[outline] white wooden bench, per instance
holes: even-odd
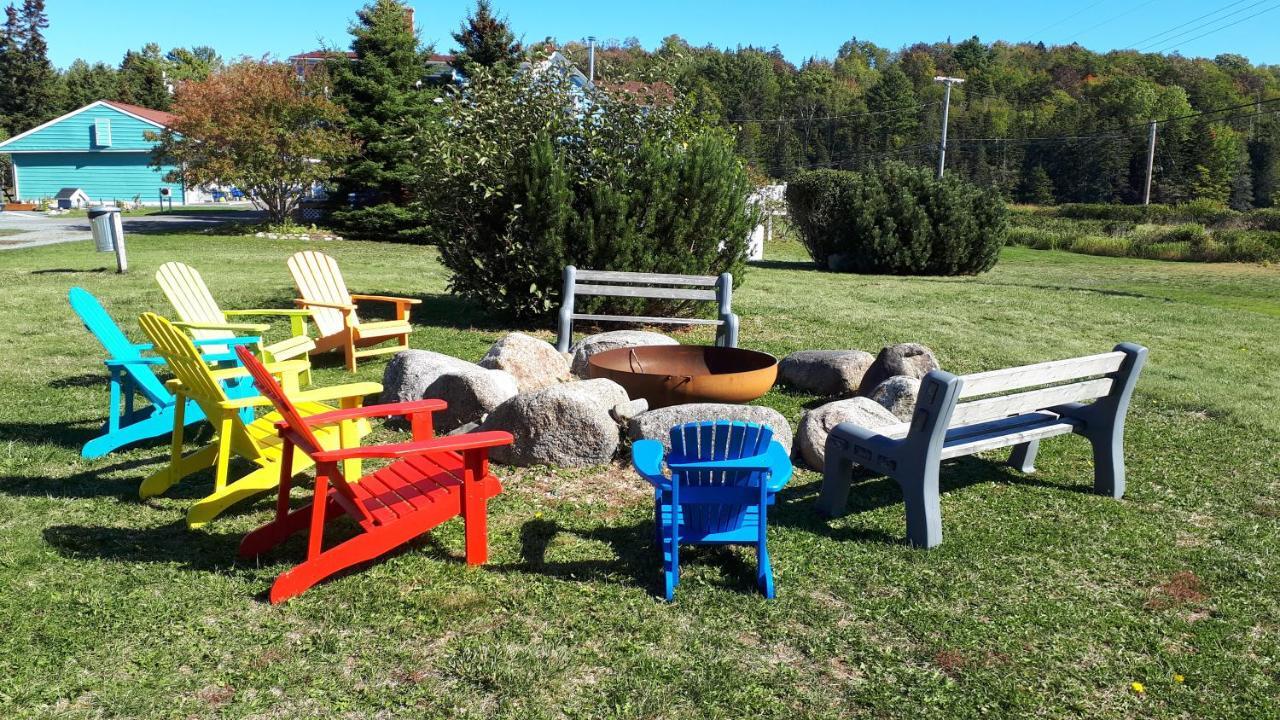
[[[1034,472],[1034,461],[1041,439],[1072,433],[1084,436],[1092,445],[1095,491],[1120,499],[1125,489],[1123,430],[1129,402],[1148,349],[1124,342],[1108,353],[960,376],[935,369],[923,377],[912,421],[872,430],[846,422],[834,427],[825,445],[824,479],[818,502],[819,511],[831,517],[843,513],[847,502],[853,464],[894,478],[903,490],[909,543],[926,549],[942,542],[939,484],[940,461],[1003,447],[1014,447],[1008,463],[1026,473]]]
[[[575,320],[623,322],[637,324],[717,325],[716,346],[737,347],[738,317],[731,311],[732,277],[731,273],[722,273],[719,277],[611,271],[579,270],[573,266],[565,266],[563,273],[563,301],[558,318],[558,351],[567,353],[572,341],[572,327]],[[577,296],[614,296],[656,299],[714,301],[718,306],[718,319],[582,314],[574,312]]]

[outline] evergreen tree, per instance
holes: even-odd
[[[164,56],[168,82],[174,84],[185,81],[201,81],[207,79],[211,73],[223,66],[222,58],[212,47],[204,46],[197,46],[189,49],[185,48],[173,48]]]
[[[462,23],[458,31],[451,35],[460,46],[452,65],[466,76],[472,64],[504,71],[514,70],[521,58],[522,48],[505,19],[494,14],[489,0],[477,0],[475,9]]]
[[[98,100],[115,99],[118,91],[119,79],[115,68],[104,63],[96,63],[92,65],[81,59],[76,59],[63,75],[64,97],[63,112],[69,112]]]
[[[119,69],[119,86],[117,90],[117,99],[123,102],[159,110],[167,110],[172,102],[170,82],[166,72],[167,68],[165,60],[158,45],[150,42],[140,51],[127,50]]]
[[[408,187],[420,171],[416,140],[436,112],[437,91],[421,86],[427,57],[407,19],[408,10],[399,0],[377,0],[358,11],[357,18],[350,28],[354,61],[341,56],[329,65],[333,100],[347,111],[347,127],[364,148],[346,164],[338,189],[340,199],[353,192],[372,193],[372,207],[335,213],[335,220],[351,235],[406,237],[423,231],[424,221],[409,205]]]
[[[14,135],[55,117],[60,106],[58,77],[47,56],[47,44],[42,33],[48,26],[44,0],[24,0],[20,10],[11,5],[7,8],[3,35],[0,39],[0,121]]]
[[[898,67],[892,67],[881,74],[879,82],[868,91],[867,106],[869,111],[886,114],[871,116],[868,123],[872,130],[871,134],[879,138],[879,149],[896,149],[908,144],[919,125],[919,113],[910,111],[888,114],[887,111],[908,109],[918,105],[919,101],[908,77]]]

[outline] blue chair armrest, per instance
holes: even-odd
[[[633,466],[640,475],[657,488],[670,489],[670,480],[662,472],[662,464],[665,451],[661,442],[649,439],[636,440],[632,447]]]
[[[261,342],[261,336],[236,336],[228,338],[213,338],[193,339],[192,342],[197,347],[216,345],[229,345],[227,346],[257,344]]]
[[[764,456],[770,464],[771,475],[767,484],[767,488],[771,493],[775,493],[784,488],[791,478],[793,473],[793,466],[785,448],[778,441],[771,441],[769,449]]]
[[[103,362],[108,367],[118,367],[144,365],[152,366],[165,364],[164,358],[160,357],[137,357],[139,358],[119,359],[109,359]]]

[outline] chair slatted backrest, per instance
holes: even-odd
[[[957,404],[948,424],[952,427],[970,425],[1012,416],[1073,402],[1085,402],[1108,396],[1117,382],[1109,375],[1118,371],[1127,357],[1125,352],[1114,351],[1107,353],[990,371],[963,376],[959,399],[980,398]]]
[[[86,328],[98,341],[107,353],[109,359],[121,361],[142,360],[143,356],[139,348],[128,340],[116,322],[110,317],[97,299],[90,293],[80,287],[72,287],[68,294],[70,304]],[[141,363],[124,365],[124,370],[132,379],[138,390],[154,405],[163,407],[175,404],[173,396],[149,367]]]
[[[748,510],[759,502],[758,482],[764,482],[759,470],[717,470],[679,471],[673,479],[684,488],[707,488],[696,493],[689,493],[690,502],[680,501],[684,527],[699,532],[719,532],[740,528]],[[667,460],[668,464],[733,460],[765,454],[769,448],[773,433],[769,427],[753,423],[704,421],[676,426],[670,432],[672,448]]]
[[[260,394],[269,399],[287,427],[285,437],[303,452],[312,455],[322,451],[323,447],[309,425],[275,378],[252,352],[242,346],[235,350],[244,366],[249,372]],[[340,463],[334,463],[328,474],[328,479],[347,502],[342,503],[359,523],[370,519],[347,481]],[[352,483],[359,478],[351,478]]]
[[[169,262],[159,266],[155,278],[181,320],[190,323],[226,324],[226,318],[197,270],[181,262]],[[198,339],[218,339],[234,337],[234,332],[227,330],[193,329],[191,334]],[[207,352],[220,353],[227,352],[227,348],[219,346],[206,348]]]
[[[154,313],[147,312],[139,316],[139,323],[152,342],[157,352],[164,357],[171,371],[182,386],[182,392],[197,403],[212,423],[225,415],[220,403],[228,401],[228,397],[221,383],[214,377],[210,368],[189,337],[166,319]],[[234,414],[231,440],[237,453],[251,460],[261,457],[261,448],[251,435],[239,414]]]
[[[348,305],[353,304],[336,260],[321,252],[308,250],[296,253],[288,259],[287,264],[301,298],[309,301]],[[311,316],[324,337],[342,332],[345,325],[342,312],[336,309],[315,307]],[[353,322],[358,322],[358,318],[353,318]]]

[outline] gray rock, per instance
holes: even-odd
[[[779,365],[779,376],[782,382],[803,391],[825,396],[846,395],[855,393],[860,386],[863,377],[875,360],[871,354],[860,350],[806,350],[792,353],[784,358]]]
[[[442,374],[451,370],[463,370],[477,367],[474,363],[436,352],[415,349],[397,353],[388,364],[384,371],[381,403],[394,403],[420,400],[426,397],[425,390]]]
[[[887,409],[901,421],[909,421],[913,415],[921,382],[919,379],[906,376],[895,376],[886,380],[872,390],[868,397]]]
[[[691,422],[726,420],[750,422],[769,426],[773,431],[775,439],[790,453],[792,442],[792,432],[790,424],[780,412],[768,407],[713,403],[694,403],[666,407],[649,411],[633,417],[628,424],[628,436],[633,440],[644,438],[660,440],[666,448],[670,448],[670,430],[675,426]]]
[[[923,378],[928,372],[939,368],[935,355],[930,349],[923,345],[915,343],[904,343],[883,348],[864,376],[858,394],[866,395],[886,380],[895,376],[905,376],[915,378]]]
[[[626,347],[679,344],[676,340],[658,333],[644,331],[625,330],[601,333],[584,337],[574,344],[570,351],[573,357],[571,365],[571,370],[573,374],[583,378],[588,377],[588,360],[592,355],[609,350]]]
[[[647,399],[641,398],[616,405],[610,412],[615,421],[624,426],[634,417],[649,410],[649,404]]]
[[[552,344],[523,333],[515,332],[507,335],[496,342],[478,364],[484,368],[504,370],[515,378],[521,393],[533,391],[567,380],[569,373],[569,364]]]
[[[809,467],[819,470],[823,468],[826,441],[831,429],[842,422],[849,422],[871,429],[900,423],[897,418],[877,402],[865,397],[855,397],[829,403],[808,411],[802,416],[796,440],[800,456]]]
[[[537,391],[517,395],[493,410],[481,424],[479,430],[506,430],[514,436],[514,445],[492,449],[491,456],[495,462],[512,465],[592,466],[611,461],[616,454],[619,444],[619,429],[609,413],[611,408],[628,400],[626,390],[608,378],[583,381],[553,385]]]
[[[487,369],[473,366],[446,371],[425,389],[426,396],[443,400],[448,404],[448,408],[434,415],[435,426],[438,432],[447,433],[459,426],[478,421],[504,402],[517,394],[518,388],[515,378],[510,374],[501,370]]]

